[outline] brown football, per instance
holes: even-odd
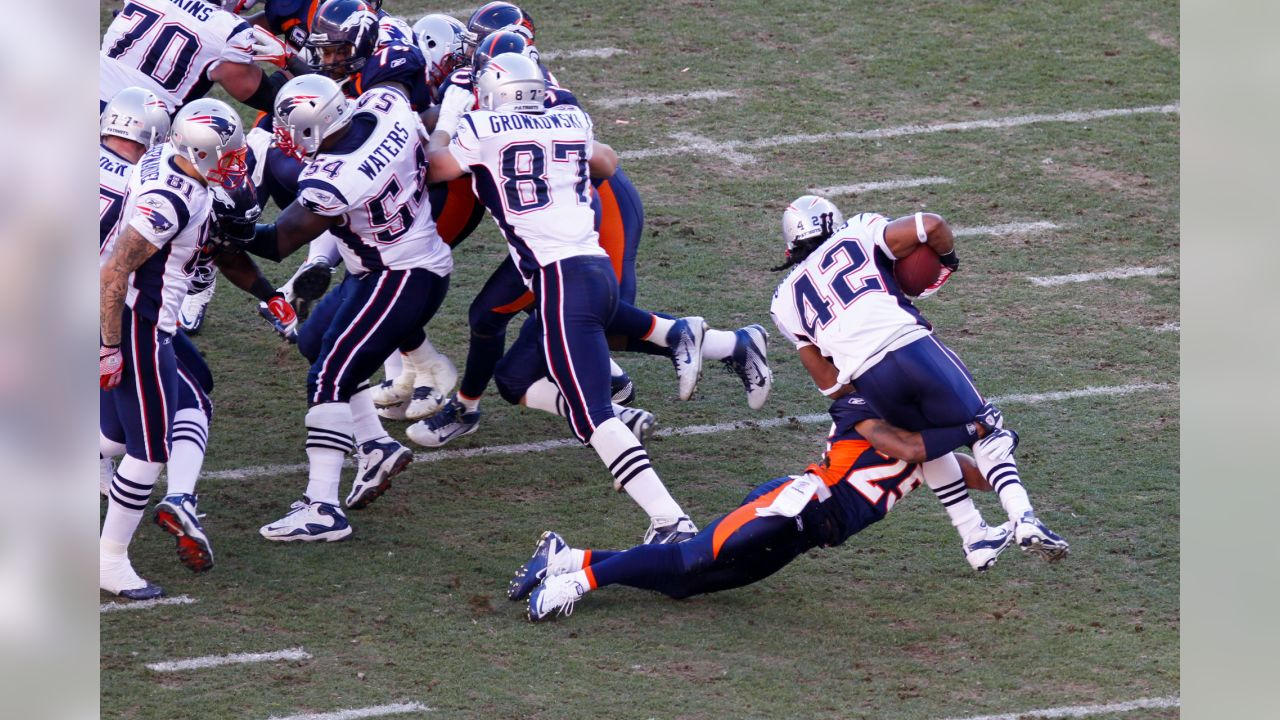
[[[939,277],[942,266],[938,255],[928,245],[922,244],[910,254],[896,261],[894,268],[894,274],[899,286],[906,295],[917,296],[933,284]]]

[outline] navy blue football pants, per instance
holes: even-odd
[[[209,396],[213,387],[212,375],[204,359],[185,332],[180,329],[172,337],[172,346],[176,361],[178,402],[176,410],[195,408],[201,410],[209,420],[212,414],[212,402]],[[126,436],[112,393],[100,392],[100,430],[107,438],[124,444]]]
[[[314,312],[303,327],[316,323],[316,329],[308,332],[305,346],[300,334],[299,349],[313,362],[308,376],[308,403],[347,402],[361,384],[376,372],[390,353],[398,349],[416,349],[425,339],[424,327],[438,309],[447,292],[450,279],[419,268],[409,270],[391,270],[366,273],[357,277],[350,274],[333,294],[338,296],[333,301],[327,296],[317,305],[316,312],[324,310],[319,318]],[[306,353],[314,348],[313,335],[320,327],[324,328],[318,353],[313,357]]]
[[[585,569],[593,587],[617,584],[657,591],[676,599],[745,586],[766,578],[818,544],[801,530],[795,518],[775,516],[760,517],[755,514],[757,508],[769,505],[783,486],[791,481],[790,476],[771,480],[755,488],[733,512],[719,518],[704,528],[693,538],[677,544],[637,546],[625,551],[588,550]]]
[[[853,381],[858,391],[886,422],[917,433],[926,429],[962,425],[973,421],[985,404],[967,368],[958,356],[934,337],[930,335],[886,354],[884,358]]]

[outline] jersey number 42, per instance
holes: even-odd
[[[856,275],[870,260],[857,240],[850,239],[837,244],[825,252],[818,265],[819,275],[817,279],[813,278],[807,270],[793,282],[793,296],[798,315],[806,331],[811,337],[818,328],[824,328],[835,319],[834,302],[838,302],[842,308],[847,308],[867,293],[884,291],[884,285],[878,274]]]

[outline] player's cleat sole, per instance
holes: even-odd
[[[1035,517],[1032,512],[1027,512],[1017,522],[1014,527],[1014,539],[1024,553],[1038,557],[1049,563],[1060,561],[1069,555],[1070,549],[1069,544],[1061,537],[1049,529]]]
[[[347,509],[363,509],[383,495],[391,486],[391,479],[404,470],[413,460],[412,450],[396,442],[368,442],[359,448],[360,457],[357,464],[357,474],[351,491],[345,501]]]
[[[548,577],[554,558],[559,558],[561,554],[567,552],[568,546],[558,534],[552,531],[546,531],[541,535],[530,559],[520,566],[509,583],[507,594],[509,600],[518,601],[528,597],[531,592]],[[551,572],[551,576],[563,573],[567,568],[558,568],[559,572]]]
[[[617,376],[611,376],[611,384],[612,402],[619,405],[628,406],[635,400],[636,393],[634,384],[628,375],[623,375]]]
[[[295,311],[300,319],[306,319],[314,303],[322,297],[328,289],[333,275],[333,267],[325,262],[315,262],[301,268],[294,277],[291,284],[293,297],[291,301]]]
[[[182,495],[164,497],[157,505],[153,517],[155,524],[176,538],[177,544],[177,553],[181,562],[193,572],[206,572],[214,567],[214,558],[211,545],[198,520],[194,515],[194,502],[189,510],[184,505]]]

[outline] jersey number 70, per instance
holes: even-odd
[[[810,337],[820,328],[824,328],[834,320],[831,296],[845,309],[867,293],[885,290],[880,277],[850,277],[867,264],[869,259],[862,247],[856,240],[849,239],[842,242],[827,250],[818,265],[820,275],[817,281],[807,272],[800,275],[793,284],[794,301],[801,323]]]

